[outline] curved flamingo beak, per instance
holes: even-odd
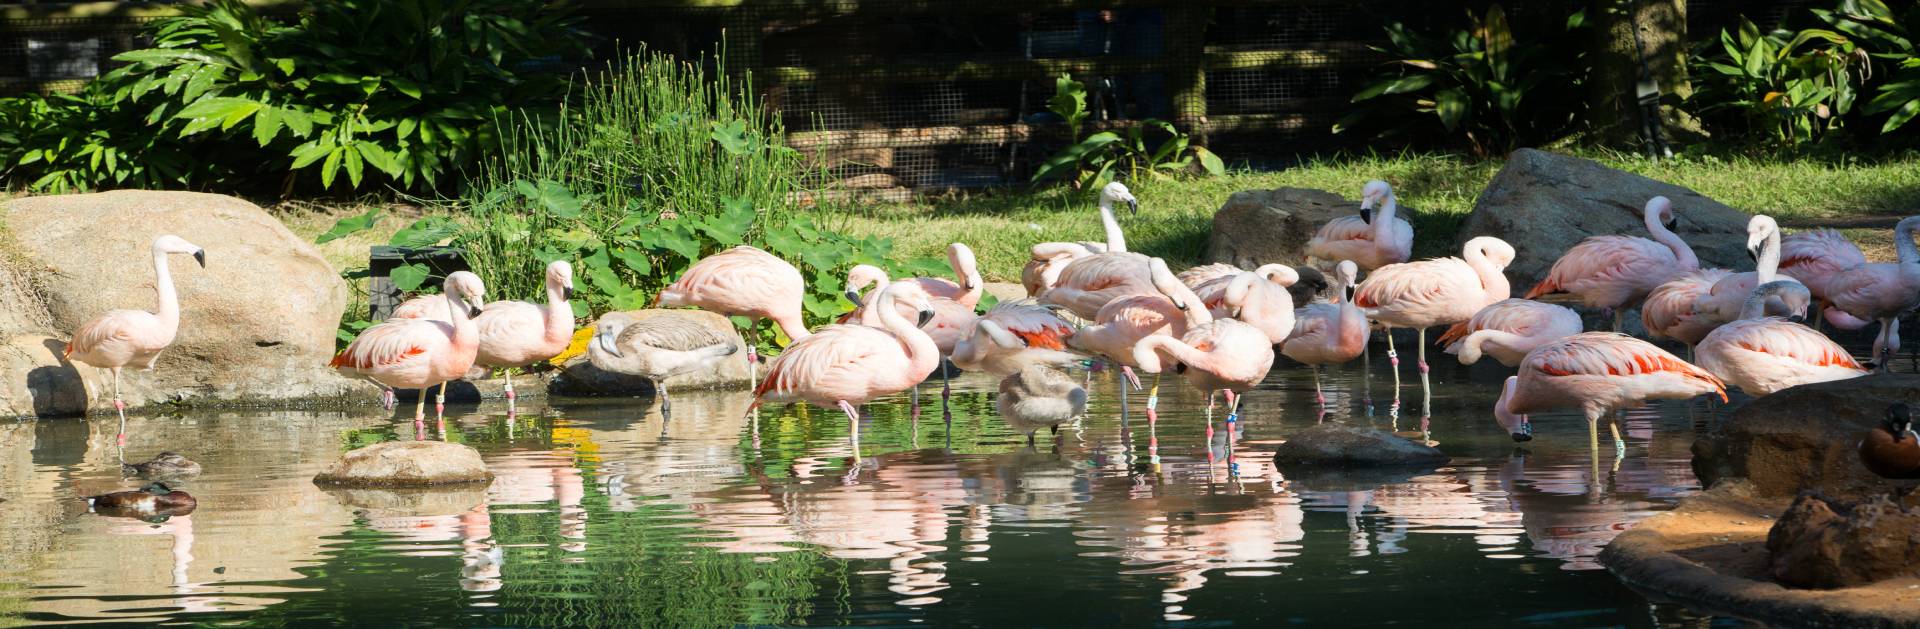
[[[1677,218],[1670,217],[1662,224],[1667,230],[1672,231],[1677,230]]]
[[[614,340],[618,335],[618,328],[608,329],[603,327],[595,336],[593,340],[594,344],[602,351],[616,357],[623,357]]]
[[[192,255],[202,269],[206,267],[206,256],[204,248],[195,251]]]
[[[931,310],[919,310],[917,327],[923,327],[929,323],[934,317],[934,312]]]
[[[862,303],[861,296],[855,290],[847,290],[842,295],[850,302],[856,305],[860,305]]]
[[[1360,217],[1365,224],[1371,224],[1372,212],[1372,208],[1363,206],[1359,213]]]
[[[563,286],[563,300],[571,300],[576,292],[573,286]]]
[[[1127,201],[1131,214],[1137,215],[1139,206],[1137,199],[1129,198]]]

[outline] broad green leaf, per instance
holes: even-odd
[[[744,155],[753,151],[747,128],[744,121],[736,120],[724,125],[717,121],[713,122],[711,137],[716,142],[727,152],[734,155]]]
[[[429,268],[421,264],[415,263],[394,268],[389,274],[389,278],[396,288],[402,291],[410,292],[419,289],[430,276]]]
[[[383,213],[383,209],[375,207],[359,215],[340,219],[326,232],[318,236],[315,241],[316,244],[322,244],[372,228],[380,219]]]
[[[543,179],[539,181],[537,189],[537,199],[548,211],[561,218],[572,219],[578,218],[583,213],[583,203],[572,191],[563,184],[555,181]]]
[[[452,220],[445,217],[428,217],[419,219],[393,234],[388,243],[391,246],[405,248],[420,248],[434,246],[458,233],[460,227]]]
[[[1203,169],[1209,174],[1213,176],[1224,176],[1226,173],[1226,169],[1221,158],[1204,147],[1193,147],[1193,151],[1198,158]]]
[[[258,145],[263,147],[272,142],[282,128],[282,116],[278,108],[267,107],[262,109],[256,114],[252,134]]]
[[[639,276],[645,277],[651,275],[652,267],[648,258],[644,253],[623,247],[617,247],[610,250],[611,256],[619,261]]]
[[[358,188],[361,184],[364,172],[364,162],[358,149],[350,146],[345,148],[343,152],[344,157],[343,164],[348,174],[351,187]]]
[[[1487,10],[1485,20],[1483,24],[1485,48],[1485,56],[1488,67],[1494,79],[1505,80],[1508,76],[1509,61],[1508,55],[1514,44],[1514,39],[1500,4],[1493,4]]]
[[[1435,110],[1446,129],[1450,132],[1456,130],[1468,113],[1469,103],[1469,98],[1462,88],[1451,88],[1435,93]]]
[[[344,147],[335,146],[330,149],[323,161],[320,174],[323,189],[330,189],[345,151]]]

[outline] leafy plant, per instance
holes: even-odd
[[[1904,126],[1920,114],[1920,59],[1916,59],[1915,37],[1920,35],[1920,6],[1905,2],[1902,11],[1895,12],[1879,0],[1843,0],[1833,9],[1812,9],[1811,13],[1837,31],[1852,39],[1868,57],[1861,69],[1862,78],[1870,80],[1876,75],[1891,78],[1876,86],[1874,96],[1863,108],[1865,114],[1887,116],[1880,126],[1880,133],[1889,133]],[[1881,66],[1877,73],[1873,65]]]
[[[149,132],[139,114],[90,87],[77,94],[34,95],[0,99],[0,177],[19,180],[32,190],[61,193],[104,186],[159,187],[182,184],[206,172],[204,166],[178,139]]]
[[[1858,99],[1860,83],[1869,72],[1868,54],[1847,36],[1829,29],[1779,30],[1764,34],[1750,21],[1742,18],[1735,30],[1720,32],[1717,52],[1701,56],[1695,65],[1702,70],[1697,100],[1706,103],[1701,113],[1732,110],[1757,130],[1764,130],[1784,144],[1812,141],[1839,127]]]
[[[1444,137],[1463,137],[1476,156],[1503,154],[1525,144],[1551,139],[1568,131],[1576,120],[1577,107],[1560,95],[1573,93],[1573,80],[1567,69],[1576,60],[1556,53],[1556,39],[1567,35],[1554,29],[1513,30],[1501,5],[1493,4],[1481,15],[1467,14],[1467,27],[1438,35],[1421,32],[1396,21],[1385,28],[1390,44],[1373,48],[1391,58],[1388,70],[1352,97],[1351,102],[1365,104],[1337,122],[1332,129],[1337,134],[1364,127],[1381,136],[1435,135],[1435,122]],[[1576,13],[1566,19],[1566,30],[1580,28],[1582,14]],[[1517,33],[1535,34],[1529,39],[1517,38]]]
[[[51,175],[73,187],[127,185],[140,174],[93,168],[90,155],[117,153],[87,147],[175,142],[191,145],[193,154],[216,160],[204,173],[137,152],[121,152],[119,160],[181,184],[279,175],[289,188],[301,177],[325,190],[342,181],[354,189],[376,181],[411,189],[431,189],[448,171],[473,163],[490,140],[493,121],[513,107],[552,99],[558,79],[537,72],[517,74],[514,70],[538,61],[584,50],[572,20],[543,3],[514,0],[345,0],[307,4],[295,23],[286,25],[263,17],[242,0],[216,0],[181,6],[181,16],[159,19],[147,30],[154,47],[115,55],[124,65],[90,83],[87,98],[59,101],[60,116],[88,119],[117,113],[116,124],[79,128],[118,131],[116,137],[82,143],[35,136],[15,166],[32,167],[37,189]],[[66,167],[74,157],[89,160],[88,169]]]
[[[1074,143],[1042,162],[1031,178],[1036,182],[1057,178],[1070,178],[1075,186],[1082,189],[1097,187],[1118,178],[1136,180],[1146,177],[1162,178],[1194,172],[1196,164],[1201,172],[1216,176],[1225,175],[1225,165],[1218,156],[1205,148],[1191,144],[1190,137],[1168,122],[1155,119],[1142,120],[1118,130],[1101,131],[1082,138],[1081,133],[1089,114],[1086,104],[1086,89],[1082,83],[1063,75],[1056,79],[1056,93],[1049,101],[1049,109],[1065,121]],[[1149,132],[1157,131],[1156,138],[1158,142],[1150,142]]]

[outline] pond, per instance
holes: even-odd
[[[1089,417],[1031,448],[993,413],[994,381],[976,374],[956,379],[950,417],[941,414],[938,381],[923,386],[918,416],[903,395],[868,406],[857,460],[841,412],[768,407],[749,420],[745,392],[677,394],[670,422],[651,400],[563,400],[525,405],[511,419],[501,403],[449,408],[443,431],[429,424],[426,435],[476,446],[498,478],[489,487],[419,493],[322,490],[309,479],[347,449],[384,440],[416,438],[413,423],[382,412],[203,411],[131,418],[125,454],[117,450],[109,417],[0,424],[0,625],[53,623],[356,624],[443,626],[713,626],[768,625],[959,626],[1379,624],[1585,626],[1713,622],[1674,605],[1649,603],[1597,567],[1593,556],[1614,535],[1699,489],[1689,465],[1691,441],[1725,413],[1705,400],[1658,405],[1626,415],[1624,456],[1588,451],[1585,421],[1573,413],[1534,415],[1537,439],[1516,445],[1490,419],[1501,370],[1436,363],[1430,418],[1409,364],[1405,406],[1395,406],[1382,355],[1327,374],[1328,412],[1316,412],[1311,371],[1277,366],[1234,424],[1173,377],[1165,382],[1158,421],[1149,426],[1136,392],[1123,419],[1111,372],[1092,373]],[[1269,463],[1273,445],[1319,420],[1420,431],[1455,458],[1445,467],[1380,487],[1282,477]],[[79,496],[135,487],[118,472],[120,458],[143,460],[162,450],[180,451],[207,469],[182,487],[199,498],[197,512],[156,523],[91,514]]]

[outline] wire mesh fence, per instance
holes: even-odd
[[[1384,23],[1453,23],[1474,0],[592,0],[578,6],[603,58],[635,43],[690,58],[723,52],[728,71],[753,73],[756,89],[785,116],[794,147],[822,154],[841,190],[891,200],[918,190],[1023,184],[1041,159],[1069,143],[1058,117],[1047,111],[1056,75],[1069,74],[1086,84],[1093,124],[1120,127],[1146,119],[1166,119],[1232,161],[1283,161],[1294,155],[1340,145],[1330,129],[1353,95],[1379,68]],[[113,54],[143,46],[140,30],[153,15],[110,10],[92,17],[62,17],[59,3],[15,4],[0,25],[0,95],[30,91],[71,91],[111,67]],[[1744,14],[1769,28],[1808,0],[1690,0],[1689,25],[1700,41]],[[1510,11],[1565,11],[1558,3],[1521,3]]]

